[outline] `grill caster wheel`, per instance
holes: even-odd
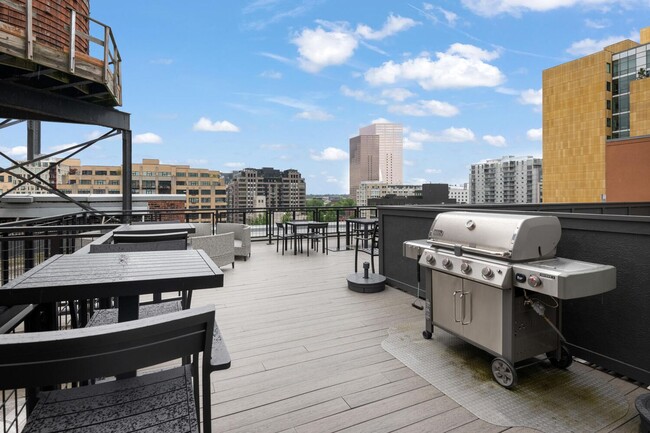
[[[553,366],[558,368],[565,369],[569,367],[573,363],[573,359],[568,349],[565,345],[561,345],[560,356],[559,360],[556,357],[556,352],[552,351],[547,353],[547,357]]]
[[[432,338],[432,333],[426,330],[422,332],[423,338],[428,340]]]
[[[514,367],[510,362],[503,358],[497,357],[492,361],[491,366],[492,374],[495,381],[505,388],[510,389],[516,386],[518,380],[518,376],[516,371]]]

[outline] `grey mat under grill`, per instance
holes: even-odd
[[[584,366],[574,365],[567,370],[554,368],[546,361],[518,370],[519,384],[512,390],[504,389],[493,380],[490,369],[491,355],[436,327],[432,340],[426,340],[422,337],[423,323],[418,322],[400,325],[389,330],[389,337],[381,343],[383,348],[434,386],[478,417],[490,423],[505,426],[525,426],[545,432],[594,432],[625,416],[629,408],[626,399],[620,391]]]

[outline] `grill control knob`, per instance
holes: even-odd
[[[452,263],[450,259],[446,258],[444,258],[442,262],[442,266],[447,269],[450,269],[452,267]]]
[[[472,270],[470,265],[467,263],[462,263],[461,266],[461,272],[465,274],[469,274],[471,271]]]
[[[541,285],[542,283],[541,279],[538,276],[534,275],[530,275],[528,278],[528,284],[533,287],[537,287]]]
[[[491,279],[494,277],[494,273],[492,269],[488,267],[484,267],[481,272],[483,277],[486,279]]]
[[[426,256],[426,260],[428,264],[433,265],[435,265],[436,261],[434,256],[430,254]]]

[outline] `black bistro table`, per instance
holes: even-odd
[[[294,238],[293,240],[294,250],[294,255],[297,255],[297,241],[301,233],[304,233],[308,232],[309,226],[313,224],[319,224],[315,221],[305,220],[293,220],[291,221],[287,221],[286,224],[287,226],[291,226]],[[304,232],[300,232],[301,226],[306,228]]]
[[[119,301],[118,321],[134,320],[138,318],[139,295],[222,287],[223,283],[223,273],[212,261],[203,250],[173,250],[167,251],[129,252],[115,253],[56,255],[0,288],[0,305],[13,305],[47,303],[79,299],[118,297]]]
[[[355,232],[362,231],[365,238],[367,238],[369,233],[374,226],[374,225],[378,223],[378,218],[350,218],[346,220],[346,241],[347,249],[354,249],[351,243],[352,233]],[[364,248],[367,247],[364,243]]]
[[[171,233],[182,232],[191,233],[195,233],[196,229],[192,223],[164,222],[152,222],[150,223],[147,222],[143,223],[135,223],[123,225],[113,230],[113,233],[124,234],[148,234]]]

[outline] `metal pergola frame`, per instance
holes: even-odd
[[[41,179],[40,175],[51,168],[51,166],[36,173],[28,169],[26,165],[66,152],[74,151],[54,164],[58,165],[97,142],[121,134],[122,140],[122,207],[127,219],[132,207],[131,173],[132,169],[132,132],[130,128],[130,114],[115,109],[70,98],[31,88],[0,81],[0,118],[5,118],[0,123],[0,130],[26,121],[42,121],[103,126],[112,129],[100,137],[48,154],[40,155],[40,139],[28,139],[28,160],[20,163],[3,152],[0,155],[9,161],[12,165],[6,168],[0,167],[0,173],[6,172],[19,179],[20,183],[10,190],[1,194],[0,198],[26,183],[42,188],[77,205],[87,211],[100,213],[88,205],[79,202],[57,189],[55,185]],[[32,125],[35,134],[40,134],[40,127]],[[25,171],[27,176],[16,173],[17,168]],[[45,185],[37,184],[34,178],[42,181]]]

